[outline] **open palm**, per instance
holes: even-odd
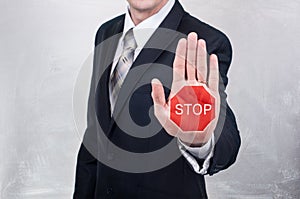
[[[200,146],[206,143],[210,138],[216,127],[217,121],[219,116],[220,108],[219,81],[218,59],[216,55],[209,55],[209,65],[207,62],[206,44],[204,40],[198,40],[197,34],[192,32],[188,35],[187,39],[180,39],[177,46],[176,53],[173,65],[173,80],[170,95],[167,101],[165,99],[164,90],[161,82],[157,79],[152,79],[152,97],[154,104],[154,114],[167,133],[178,138],[185,143],[192,146]],[[170,99],[184,86],[198,86],[203,85],[207,90],[210,93],[215,97],[215,119],[202,131],[182,131],[170,118]],[[194,93],[188,93],[185,95],[180,97],[182,102],[191,103],[191,99],[195,99]],[[186,124],[192,126],[197,126],[199,122],[196,117]],[[209,68],[209,77],[207,77],[207,71]]]

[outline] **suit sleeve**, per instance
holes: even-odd
[[[73,198],[76,199],[81,199],[94,198],[96,179],[96,172],[97,162],[95,158],[89,153],[83,144],[82,144],[79,151],[77,160],[76,175],[75,184],[75,188]]]
[[[240,147],[241,142],[239,132],[233,112],[226,101],[226,96],[225,89],[228,83],[228,79],[227,74],[231,61],[232,57],[232,50],[231,45],[227,37],[225,35],[220,43],[219,47],[212,53],[216,54],[219,60],[220,82],[219,90],[221,99],[221,104],[220,115],[217,126],[215,130],[214,135],[216,139],[216,144],[214,148],[214,152],[213,156],[210,160],[210,165],[208,169],[208,174],[212,175],[222,170],[227,168],[232,165],[235,161]]]
[[[85,142],[83,141],[80,147],[77,159],[76,173],[75,182],[75,188],[73,198],[76,199],[83,199],[94,198],[95,188],[96,183],[97,165],[97,160],[88,150],[84,144]],[[88,114],[87,121],[88,125],[86,130],[85,132],[84,139],[91,139],[92,136],[95,136],[94,119],[92,116],[92,110],[94,106],[92,103],[90,103],[92,96],[90,95],[94,92],[90,91],[89,101],[88,106]]]
[[[90,153],[88,149],[85,145],[85,143],[89,143],[88,139],[89,140],[93,140],[96,135],[96,128],[95,105],[95,85],[96,87],[95,78],[95,54],[94,57],[94,63],[92,77],[90,86],[90,90],[88,102],[87,119],[87,127],[85,131],[84,137],[78,153],[77,160],[76,172],[75,183],[75,188],[73,198],[76,199],[85,199],[94,198],[96,182],[97,172],[97,159]],[[96,46],[94,52],[96,55]],[[97,41],[97,35],[95,41]]]

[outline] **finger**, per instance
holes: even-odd
[[[196,78],[196,62],[197,44],[197,34],[193,32],[189,34],[187,40],[187,56],[186,65],[187,79],[190,80],[195,80]]]
[[[159,105],[164,107],[166,103],[165,98],[164,90],[162,85],[160,81],[158,79],[154,79],[151,81],[152,89],[152,94],[151,94],[154,104],[154,105]],[[155,107],[157,106],[153,106]]]
[[[212,91],[217,92],[218,92],[219,88],[219,72],[218,59],[216,55],[214,54],[210,56],[210,67],[209,65],[210,69],[209,78],[208,84],[209,82],[209,87]]]
[[[197,46],[197,59],[196,63],[197,67],[197,77],[198,81],[206,82],[207,80],[207,56],[206,45],[205,41],[201,39],[201,40],[198,41]]]
[[[187,43],[186,39],[180,39],[177,46],[176,53],[173,65],[173,82],[180,81],[184,80],[185,78],[185,69],[186,51],[186,47]]]

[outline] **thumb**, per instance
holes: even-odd
[[[165,96],[163,87],[161,82],[157,79],[152,79],[151,83],[152,87],[152,91],[151,95],[154,103],[154,105],[159,105],[164,107],[166,102],[165,100]]]

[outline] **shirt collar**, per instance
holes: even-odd
[[[129,4],[125,15],[125,19],[123,33],[121,40],[122,42],[126,33],[129,29],[133,28],[133,33],[137,44],[137,48],[139,49],[143,48],[146,43],[150,38],[154,32],[159,26],[166,17],[171,10],[174,4],[175,4],[175,0],[168,0],[168,2],[155,14],[146,19],[140,23],[136,26],[135,25],[130,16],[129,9]],[[123,46],[123,41],[122,44]]]

